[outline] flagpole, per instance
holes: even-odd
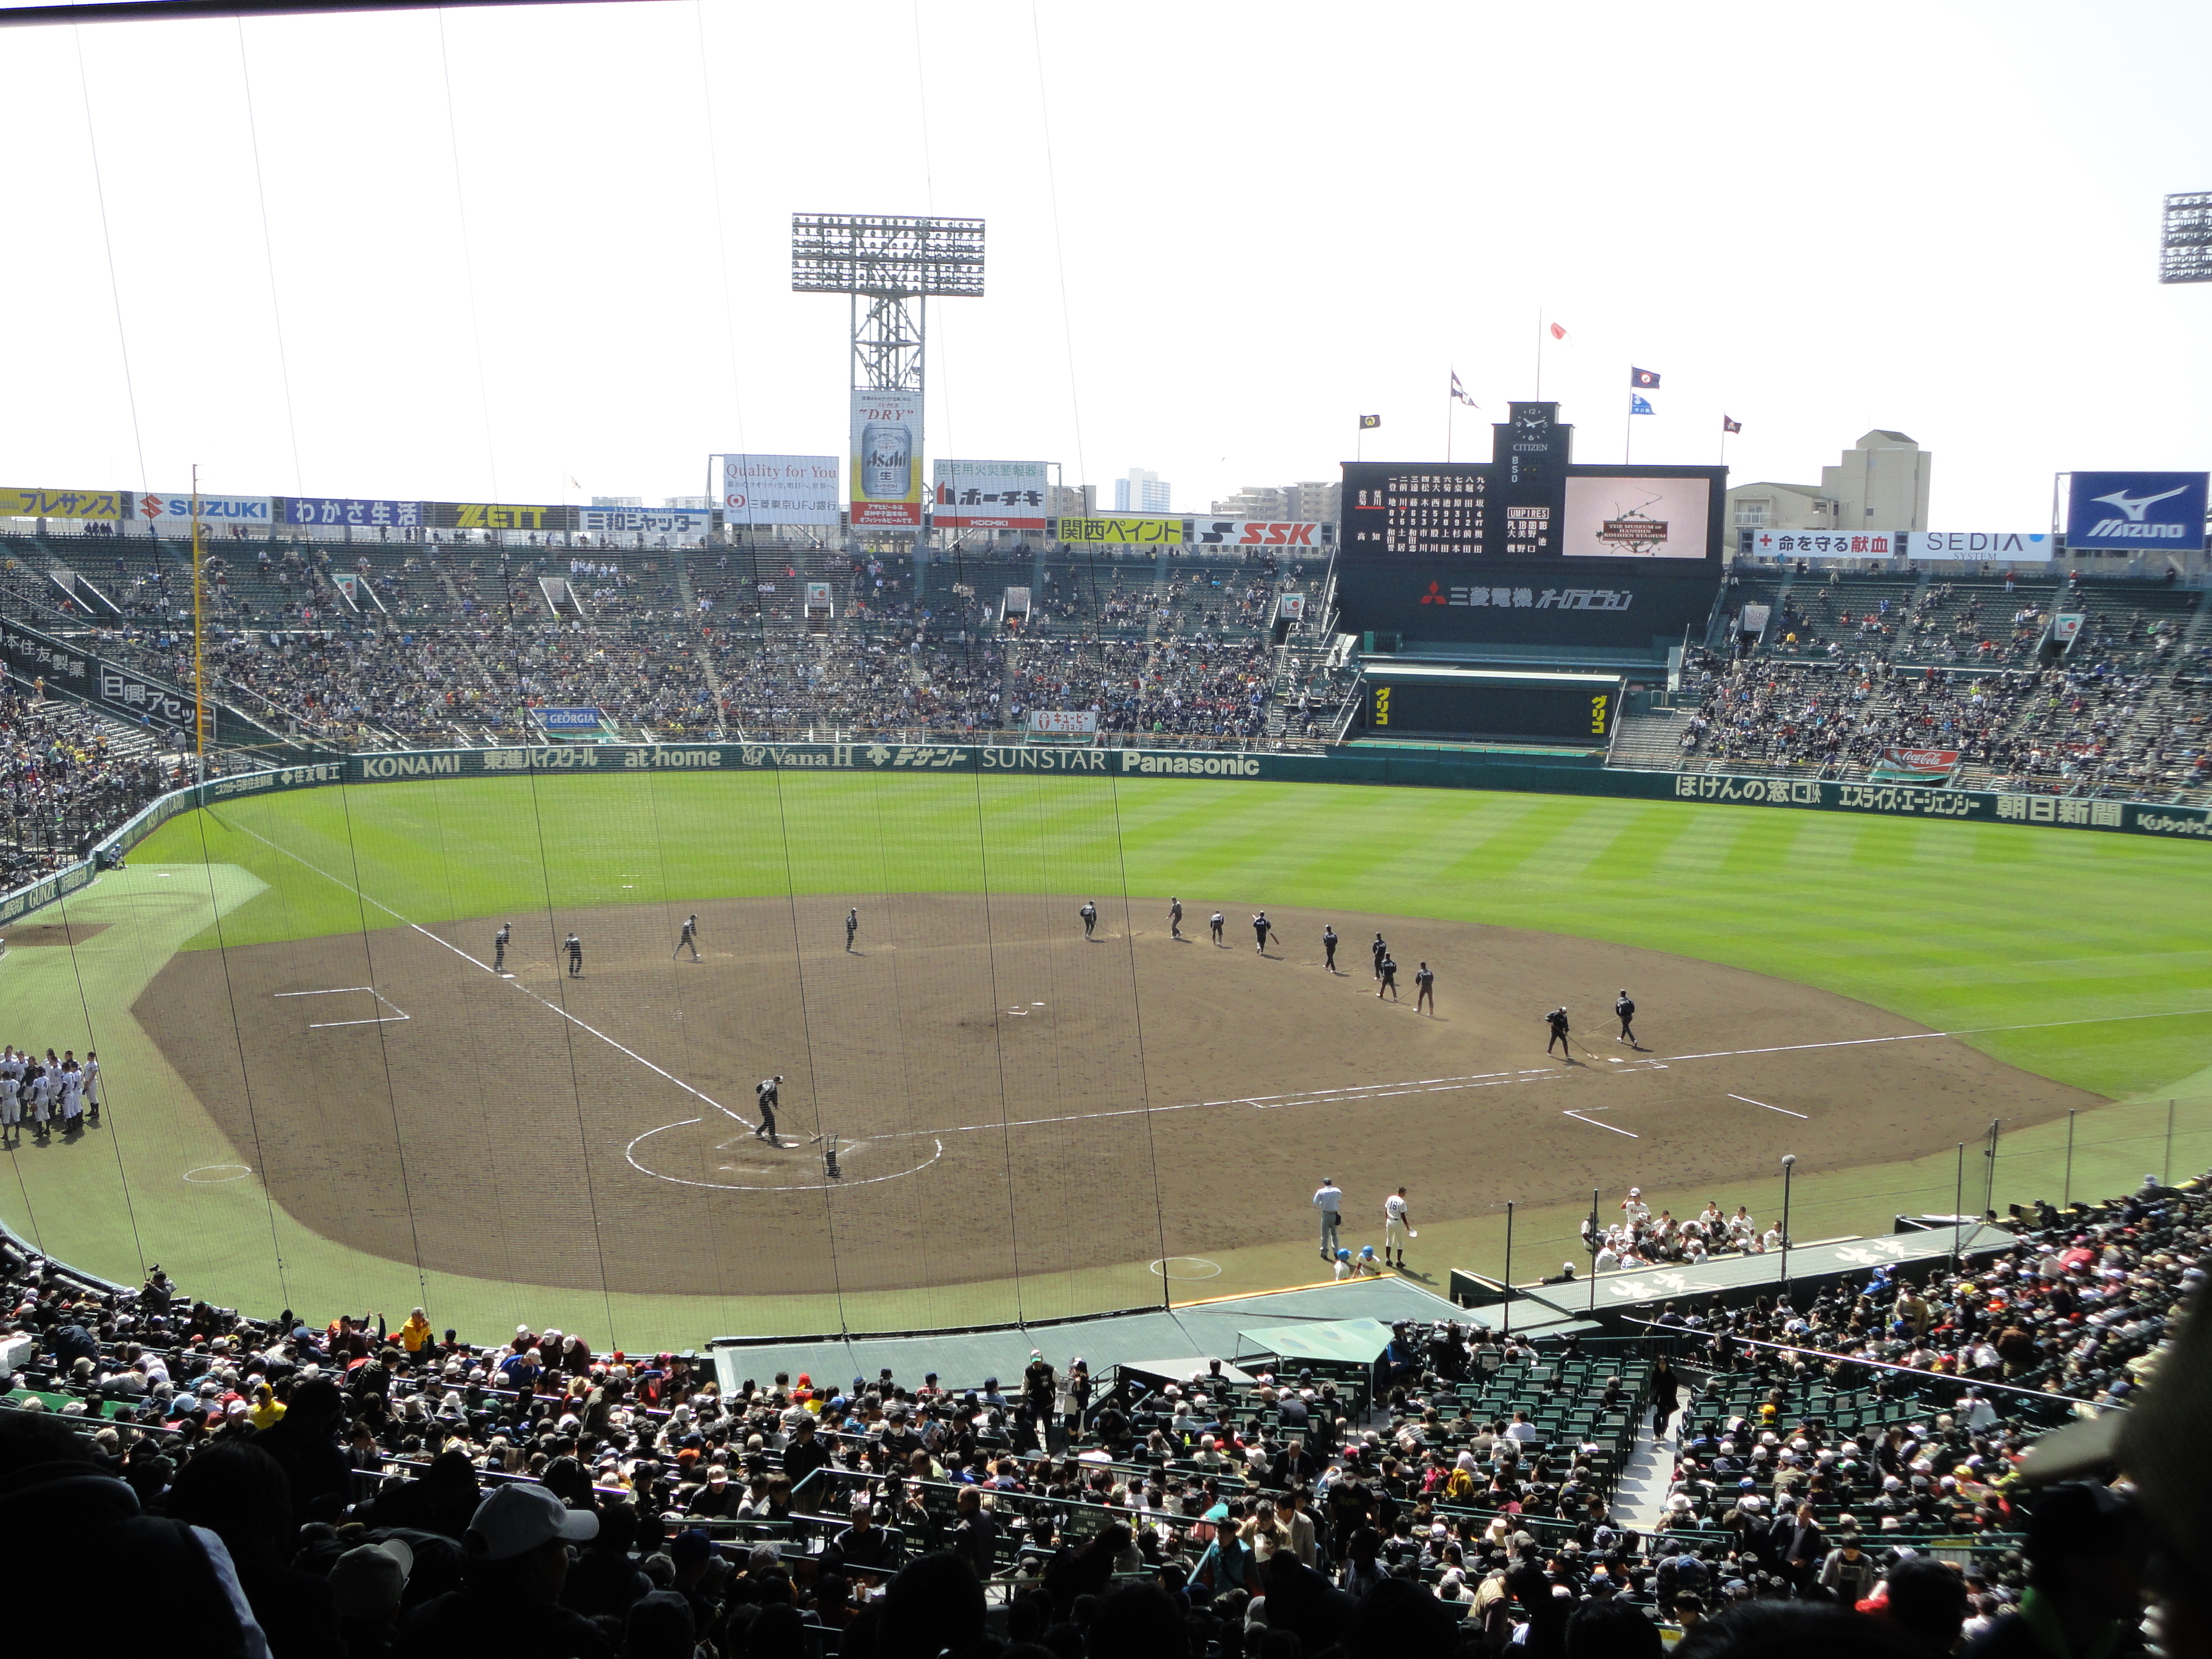
[[[1628,407],[1628,415],[1625,423],[1624,443],[1624,467],[1629,464],[1632,444],[1635,401],[1638,395],[1632,389],[1631,403]]]
[[[1545,330],[1543,309],[1540,305],[1536,333],[1534,401],[1541,401],[1541,365]]]
[[[1452,460],[1454,419],[1455,413],[1456,399],[1448,390],[1447,408],[1447,434],[1446,459],[1448,464]]]

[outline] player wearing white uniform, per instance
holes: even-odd
[[[60,1113],[64,1133],[74,1133],[81,1127],[83,1109],[82,1073],[73,1059],[64,1062],[60,1081]]]
[[[1385,1200],[1385,1228],[1384,1263],[1403,1268],[1405,1265],[1404,1247],[1411,1233],[1406,1188],[1402,1187]]]
[[[100,1067],[96,1051],[89,1050],[83,1067],[85,1099],[88,1121],[98,1121],[101,1103]]]
[[[11,1045],[0,1058],[0,1146],[19,1134],[21,1118],[21,1074]]]
[[[27,1084],[29,1097],[29,1111],[35,1137],[42,1140],[48,1137],[52,1093],[52,1084],[43,1069],[32,1072]]]

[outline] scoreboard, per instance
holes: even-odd
[[[1620,677],[1598,674],[1525,672],[1370,665],[1362,691],[1360,726],[1367,736],[1443,736],[1554,740],[1590,746],[1607,741],[1618,714],[1623,686]]]
[[[1346,629],[1399,634],[1417,652],[1424,642],[1633,647],[1639,654],[1706,621],[1722,568],[1725,468],[1571,465],[1572,427],[1559,422],[1557,404],[1512,403],[1508,421],[1496,424],[1489,461],[1351,463],[1345,465],[1337,570]]]
[[[1721,558],[1725,468],[1674,466],[1583,466],[1569,465],[1572,427],[1557,422],[1557,404],[1514,403],[1510,421],[1496,424],[1492,461],[1453,463],[1353,463],[1346,465],[1340,540],[1346,562],[1447,560],[1530,562],[1605,561],[1607,564],[1680,567]]]

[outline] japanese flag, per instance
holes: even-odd
[[[1555,340],[1563,340],[1566,337],[1568,332],[1564,326],[1556,323],[1550,324],[1550,333]]]

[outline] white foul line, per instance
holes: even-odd
[[[736,1112],[575,1017],[572,1013],[513,978],[495,975],[495,981],[510,986],[641,1066],[748,1127],[756,1127]],[[489,974],[494,973],[489,966],[391,908],[294,853],[240,823],[235,827],[382,911],[422,936]]]
[[[1642,1138],[1634,1133],[1586,1115],[1581,1111],[1570,1109],[1564,1111],[1562,1115],[1630,1138]]]
[[[365,986],[351,988],[336,988],[325,990],[314,990],[271,994],[275,998],[284,998],[340,994],[358,992],[366,992],[374,995],[374,988]]]
[[[1808,1115],[1784,1109],[1739,1095],[1729,1094],[1727,1097],[1804,1121],[1809,1121]]]

